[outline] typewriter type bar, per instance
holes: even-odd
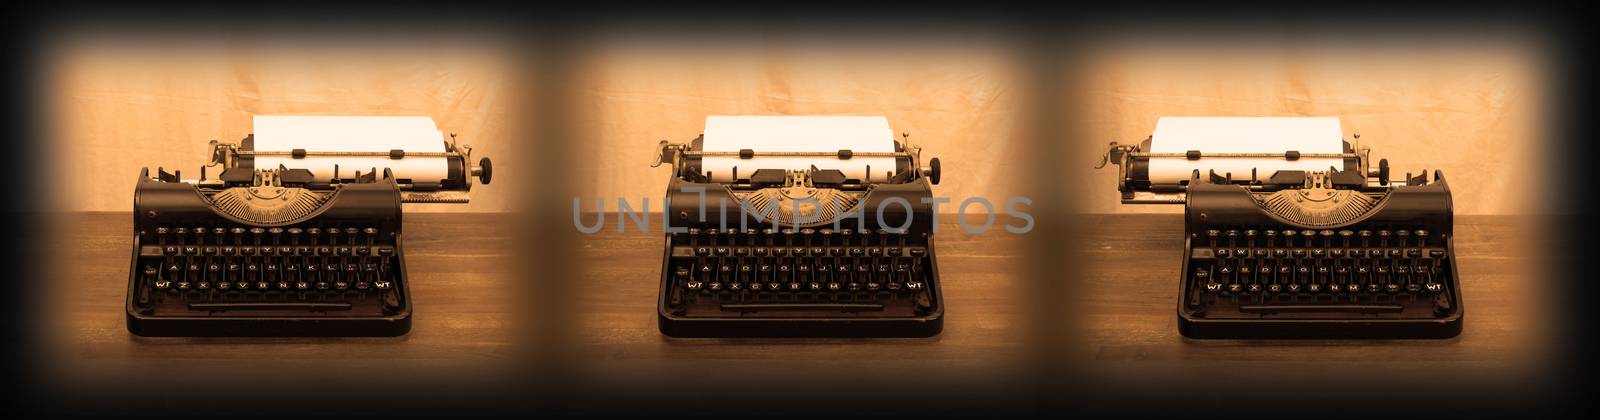
[[[434,158],[438,168],[393,162],[403,173],[386,166],[345,173],[336,167],[316,167],[327,162],[306,161],[306,167],[255,167],[257,157],[268,155],[254,151],[255,139],[252,135],[238,145],[213,142],[212,165],[223,169],[215,179],[200,170],[200,179],[183,179],[179,173],[142,171],[137,183],[134,210],[134,245],[127,302],[127,326],[131,333],[144,336],[399,336],[409,332],[412,309],[404,258],[401,206],[403,202],[463,202],[473,177],[487,184],[491,173],[487,158],[469,168],[470,147],[456,145],[453,138],[443,146],[445,153],[384,153],[382,160]],[[336,152],[290,152],[288,159],[309,159],[345,156]],[[332,123],[372,123],[367,117],[321,117]]]
[[[932,214],[920,198],[929,197],[940,171],[936,158],[926,168],[918,163],[920,149],[892,139],[894,152],[855,152],[848,150],[821,150],[812,152],[743,150],[727,152],[706,151],[706,139],[719,118],[755,118],[761,124],[774,124],[774,131],[793,123],[827,124],[854,117],[710,117],[707,133],[689,144],[660,143],[654,165],[671,164],[674,170],[668,185],[669,224],[682,230],[666,233],[658,314],[661,333],[675,337],[929,337],[942,330],[943,309],[933,243]],[[717,157],[736,160],[730,173],[719,177],[704,168],[719,164],[705,161]],[[884,213],[886,226],[877,226],[876,208],[890,200],[905,200],[911,207],[888,205]],[[883,158],[883,171],[866,169],[868,164],[837,163],[866,157]],[[793,161],[761,161],[772,157],[805,159],[798,168]],[[867,208],[864,219],[850,215]],[[700,203],[710,203],[702,213]],[[746,162],[754,169],[741,169]]]
[[[1147,153],[1155,138],[1137,146],[1112,143],[1103,160],[1120,166],[1119,189],[1126,204],[1184,204],[1186,243],[1181,268],[1178,313],[1180,333],[1192,338],[1446,338],[1458,335],[1463,327],[1460,288],[1453,253],[1451,195],[1440,171],[1407,174],[1403,180],[1391,180],[1386,160],[1368,170],[1366,149],[1357,149],[1340,139],[1343,154],[1264,153],[1231,155],[1196,152],[1179,156]],[[1220,174],[1207,166],[1206,159],[1242,159],[1224,161],[1235,169],[1257,158],[1262,166],[1279,168],[1271,173]],[[1165,158],[1168,168],[1193,169],[1188,179],[1175,182],[1151,176],[1152,158]],[[1283,169],[1286,162],[1316,156],[1343,163],[1342,167]],[[1259,128],[1260,118],[1217,118],[1209,123]]]

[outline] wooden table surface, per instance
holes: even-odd
[[[659,233],[615,232],[535,240],[516,239],[513,214],[406,214],[405,243],[416,313],[410,335],[391,339],[302,339],[138,338],[126,332],[123,309],[131,244],[130,215],[126,213],[64,214],[59,222],[72,233],[53,245],[60,277],[45,289],[44,370],[56,388],[90,393],[135,387],[201,389],[218,384],[339,384],[355,391],[376,386],[427,389],[434,398],[454,398],[514,380],[523,357],[562,367],[560,377],[534,378],[569,390],[574,411],[593,411],[630,396],[678,400],[692,406],[716,404],[720,394],[758,393],[776,384],[831,384],[825,389],[939,389],[996,405],[1014,404],[1010,399],[1053,399],[1026,393],[1040,379],[1039,363],[1066,367],[1064,381],[1091,385],[1104,392],[1162,388],[1163,384],[1222,376],[1243,382],[1317,384],[1399,378],[1458,385],[1489,380],[1511,387],[1533,379],[1550,348],[1539,327],[1542,315],[1531,304],[1540,289],[1531,250],[1527,245],[1527,219],[1504,217],[1457,217],[1456,242],[1467,319],[1463,336],[1447,340],[1191,341],[1178,336],[1174,312],[1182,225],[1176,215],[1087,215],[1074,239],[998,233],[969,234],[944,218],[936,247],[948,312],[943,335],[926,339],[687,340],[666,338],[657,332],[656,311],[662,241]],[[518,306],[531,301],[567,301],[571,328],[537,332]],[[561,270],[526,266],[518,251],[543,246],[571,246],[572,257]],[[1029,293],[1044,282],[1066,282],[1065,311],[1035,311]],[[1070,242],[1069,252],[1040,265],[1024,247]],[[1070,334],[1053,341],[1034,332],[1057,325]],[[575,274],[554,279],[528,275],[528,271]],[[1043,313],[1066,314],[1068,319],[1032,319]],[[1060,265],[1059,272],[1036,274],[1037,268]],[[543,289],[571,296],[531,296]],[[540,353],[538,348],[568,348],[568,352]],[[1215,394],[1196,397],[1221,406]]]

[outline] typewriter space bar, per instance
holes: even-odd
[[[775,311],[829,311],[852,312],[874,312],[883,310],[885,305],[879,304],[810,304],[788,303],[771,303],[767,304],[721,304],[721,310],[727,312],[752,312]]]
[[[196,311],[228,311],[232,310],[243,311],[284,310],[313,311],[347,311],[352,309],[352,305],[348,303],[313,303],[305,302],[299,303],[286,302],[282,303],[189,303],[189,309]]]
[[[1258,314],[1291,313],[1360,313],[1365,314],[1388,313],[1401,313],[1405,309],[1400,305],[1243,305],[1239,307],[1239,312]]]

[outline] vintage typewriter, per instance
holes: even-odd
[[[134,209],[134,249],[126,307],[128,330],[142,336],[397,336],[409,332],[412,310],[402,244],[402,202],[465,203],[474,176],[487,185],[493,170],[487,157],[472,165],[470,146],[457,144],[453,132],[447,142],[428,117],[364,117],[256,116],[254,133],[237,144],[211,142],[214,177],[202,166],[197,179],[184,179],[179,171],[142,171],[136,186]]]
[[[667,225],[659,308],[659,329],[666,335],[680,337],[927,337],[941,332],[943,309],[933,243],[933,216],[926,201],[941,174],[938,158],[920,165],[920,148],[911,146],[907,134],[896,140],[885,118],[842,116],[710,116],[703,134],[687,145],[661,142],[652,166],[671,164],[666,207]]]
[[[1119,166],[1119,188],[1123,203],[1185,204],[1185,245],[1181,268],[1178,312],[1180,333],[1191,338],[1447,338],[1461,333],[1463,312],[1453,253],[1451,193],[1440,172],[1423,171],[1392,181],[1387,159],[1369,167],[1369,151],[1344,141],[1338,118],[1165,117],[1159,120],[1154,134],[1139,145],[1111,144],[1100,166],[1112,163]]]

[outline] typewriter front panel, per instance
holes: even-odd
[[[351,185],[331,194],[323,208],[309,218],[284,224],[263,225],[239,220],[211,207],[204,193],[185,184],[142,180],[135,205],[135,245],[128,300],[128,327],[135,334],[151,336],[395,336],[408,332],[411,310],[402,255],[398,190],[387,184]]]
[[[1257,204],[1263,200],[1236,186],[1200,184],[1190,186],[1186,230],[1187,234],[1179,306],[1181,332],[1192,338],[1302,338],[1347,337],[1436,338],[1459,335],[1462,310],[1453,255],[1449,190],[1441,180],[1429,185],[1397,187],[1378,197],[1377,207],[1353,221],[1335,225],[1308,225],[1286,220]]]
[[[812,226],[778,225],[758,217],[744,217],[734,208],[725,223],[716,207],[718,186],[710,183],[709,203],[713,203],[706,222],[700,222],[690,203],[698,203],[698,196],[675,195],[668,213],[692,219],[685,232],[667,234],[660,308],[661,329],[667,335],[685,337],[790,337],[825,336],[920,337],[936,335],[940,330],[943,311],[932,244],[931,218],[922,207],[895,205],[893,196],[914,204],[929,192],[925,183],[883,184],[861,201],[867,214]],[[885,201],[882,225],[874,209]],[[686,184],[674,182],[672,190],[679,193]]]

